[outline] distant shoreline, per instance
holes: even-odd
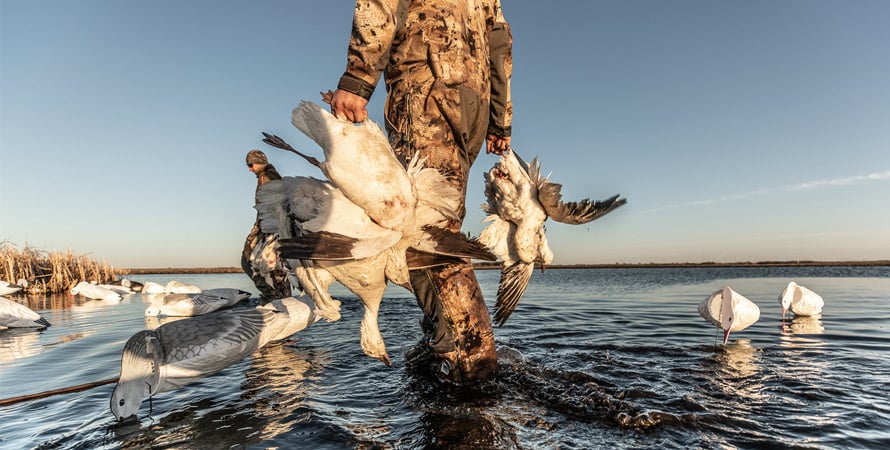
[[[554,269],[606,269],[629,268],[726,268],[749,267],[828,267],[832,266],[847,267],[890,267],[890,260],[854,261],[817,261],[802,260],[798,261],[729,262],[675,263],[622,263],[600,264],[562,264],[547,266],[547,270]],[[201,274],[224,273],[244,273],[240,267],[199,267],[195,268],[166,267],[162,268],[135,268],[115,269],[116,273],[120,275],[149,274]],[[496,263],[475,263],[474,270],[492,270],[499,269],[500,265]]]

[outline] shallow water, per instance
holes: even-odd
[[[358,340],[362,305],[342,288],[332,290],[343,300],[343,318],[336,323],[319,322],[282,343],[272,344],[217,374],[144,402],[136,423],[117,424],[108,405],[114,384],[0,407],[0,448],[495,448],[890,448],[890,268],[777,268],[565,269],[536,273],[521,303],[504,327],[494,329],[500,356],[498,381],[481,387],[458,389],[434,383],[426,373],[406,367],[404,355],[420,339],[419,311],[408,291],[390,287],[380,310],[380,326],[393,362],[392,369],[362,354]],[[118,377],[122,345],[137,331],[159,326],[143,316],[146,305],[139,294],[112,303],[73,297],[17,297],[54,324],[43,330],[0,331],[0,399]],[[717,330],[698,316],[696,307],[709,293],[727,284],[761,306],[761,319],[745,331],[731,333],[729,346],[719,345]],[[782,319],[777,296],[791,279],[821,294],[827,302],[822,317]],[[234,287],[256,292],[243,274],[133,276],[134,280],[162,282],[174,279],[207,288]],[[493,304],[498,280],[497,271],[479,271],[478,275],[486,298]]]

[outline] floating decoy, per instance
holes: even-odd
[[[0,281],[0,295],[9,295],[17,293],[21,291],[24,287],[23,285],[11,283],[7,281]]]
[[[121,299],[121,295],[114,291],[85,281],[81,281],[73,288],[69,291],[73,295],[80,295],[92,299],[112,301]]]
[[[164,291],[165,293],[182,294],[194,294],[202,292],[201,288],[197,286],[184,283],[174,280],[170,280],[165,286]]]
[[[250,297],[250,293],[242,290],[230,288],[216,288],[201,291],[201,293],[191,294],[155,294],[150,297],[151,304],[145,311],[145,316],[164,316],[179,317],[196,316],[210,313],[219,309],[232,306],[237,303]]]
[[[715,291],[698,305],[698,313],[705,319],[723,330],[724,336],[723,341],[724,345],[728,342],[728,338],[731,331],[741,331],[753,324],[759,319],[760,313],[759,307],[748,299],[727,286]]]
[[[569,224],[584,224],[599,218],[625,204],[627,200],[616,195],[601,201],[584,200],[577,202],[562,202],[561,185],[541,176],[541,167],[536,157],[527,165],[514,150],[504,153],[490,170],[484,175],[486,203],[481,208],[489,214],[484,221],[489,223],[480,235],[479,240],[491,249],[503,262],[494,315],[494,321],[500,325],[504,324],[517,305],[526,289],[537,262],[543,269],[552,262],[553,254],[546,237],[544,223],[548,217],[556,221]]]
[[[153,395],[178,388],[186,384],[213,374],[246,357],[269,342],[284,339],[317,321],[311,299],[287,297],[256,308],[238,308],[218,311],[208,314],[166,323],[154,330],[144,330],[136,333],[127,341],[122,352],[120,377],[111,397],[110,406],[112,412],[119,421],[136,415],[144,399]]]
[[[824,301],[822,297],[811,290],[791,280],[779,296],[778,300],[782,308],[782,315],[783,319],[789,310],[797,316],[813,316],[821,313],[824,306]]]
[[[0,330],[11,328],[50,327],[50,324],[47,320],[43,318],[37,313],[26,306],[4,297],[0,296]]]
[[[165,286],[153,281],[148,281],[143,283],[143,287],[141,293],[144,295],[157,294],[161,294],[165,293]]]

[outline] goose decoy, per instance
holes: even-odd
[[[112,290],[85,281],[81,281],[70,290],[71,295],[80,295],[91,299],[111,301],[119,300],[122,298],[120,294]]]
[[[158,294],[150,298],[151,304],[145,311],[145,316],[158,316],[183,317],[203,315],[235,304],[250,297],[250,293],[242,290],[230,288],[207,289],[198,294]]]
[[[24,285],[11,283],[7,281],[0,280],[0,295],[9,295],[17,293],[24,289]]]
[[[562,202],[561,185],[552,182],[546,177],[541,176],[541,166],[535,157],[529,166],[513,151],[504,153],[490,170],[484,175],[486,203],[482,205],[482,210],[489,214],[483,222],[489,222],[478,239],[503,261],[493,321],[502,326],[516,307],[528,284],[536,263],[541,264],[542,270],[553,261],[553,253],[546,238],[544,224],[548,218],[567,224],[584,224],[599,218],[625,204],[627,200],[616,195],[601,201],[583,200],[579,202]]]
[[[51,325],[47,320],[43,318],[37,313],[26,306],[4,297],[0,296],[0,330],[11,328],[47,327]]]
[[[727,286],[715,291],[699,304],[698,309],[699,314],[705,319],[723,330],[724,336],[723,340],[724,346],[728,341],[728,337],[731,331],[741,331],[755,323],[760,318],[760,310],[758,306],[748,299]]]
[[[215,373],[244,358],[269,342],[284,339],[317,321],[311,299],[290,297],[277,300],[255,308],[240,308],[218,311],[208,314],[166,323],[153,330],[144,330],[136,333],[127,341],[122,352],[120,377],[110,399],[110,408],[116,419],[123,420],[135,416],[145,398],[163,392],[172,390]]]
[[[778,300],[782,308],[782,318],[784,319],[787,311],[791,311],[796,316],[813,316],[821,313],[824,306],[824,301],[822,297],[811,290],[791,280],[779,296]]]

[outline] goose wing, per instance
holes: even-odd
[[[262,185],[258,193],[256,209],[259,213],[261,232],[279,235],[280,254],[286,258],[301,259],[359,259],[375,255],[392,246],[401,238],[401,233],[380,226],[373,222],[364,210],[350,201],[333,184],[310,177],[286,177]]]
[[[563,201],[561,192],[562,184],[551,182],[548,178],[541,175],[541,166],[537,158],[533,159],[531,164],[525,163],[517,154],[516,156],[521,165],[527,170],[531,182],[537,186],[538,200],[549,217],[558,222],[570,224],[584,224],[599,218],[605,215],[626,203],[626,199],[620,198],[620,194],[601,200],[584,199],[576,202],[567,202]]]
[[[534,263],[525,263],[520,261],[510,265],[504,265],[502,268],[495,307],[494,320],[499,326],[503,325],[516,307],[525,291],[534,270]]]

